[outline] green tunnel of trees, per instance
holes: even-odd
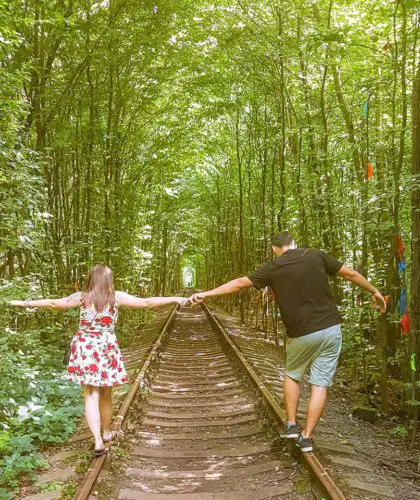
[[[68,293],[83,282],[84,273],[93,262],[106,261],[113,267],[118,287],[138,294],[165,294],[182,289],[182,265],[193,265],[197,272],[197,287],[206,288],[247,273],[271,257],[270,237],[279,229],[289,229],[300,245],[321,248],[367,275],[388,298],[388,311],[381,319],[369,308],[369,298],[338,280],[333,285],[344,317],[345,357],[366,368],[360,376],[380,386],[382,409],[389,411],[390,380],[401,382],[401,408],[417,422],[420,395],[420,129],[419,9],[416,0],[335,0],[136,1],[132,0],[0,0],[0,236],[0,292],[4,302],[8,299]],[[12,343],[15,313],[3,306],[1,344],[13,359],[17,349],[31,348]],[[238,311],[244,322],[262,299],[251,294],[231,298],[225,305]],[[401,326],[401,297],[405,292],[411,329],[406,335]]]

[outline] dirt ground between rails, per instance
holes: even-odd
[[[120,445],[120,456],[112,456],[110,472],[97,487],[95,497],[99,500],[119,497],[120,493],[131,489],[137,492],[182,494],[193,493],[199,498],[203,495],[226,495],[229,499],[231,494],[239,493],[250,499],[256,491],[259,499],[262,490],[282,490],[281,498],[285,500],[303,500],[313,498],[307,475],[287,451],[286,443],[279,438],[265,412],[260,408],[254,408],[255,394],[246,377],[240,387],[237,383],[242,377],[229,367],[230,376],[236,382],[230,389],[228,382],[222,382],[227,392],[221,391],[216,395],[214,390],[218,384],[214,379],[227,377],[211,364],[203,359],[208,355],[220,356],[228,364],[228,358],[224,355],[222,346],[214,337],[214,332],[202,312],[201,325],[182,318],[172,333],[177,340],[169,338],[160,363],[151,382],[152,391],[167,387],[160,397],[158,391],[151,402],[146,399],[136,401],[125,426],[125,439]],[[189,359],[188,346],[182,339],[193,336],[198,332],[206,336],[206,343],[199,348],[203,357],[199,374],[193,375],[193,367],[187,375],[181,371],[174,376],[162,373],[167,365],[172,365],[171,372],[176,371],[172,364],[177,362],[178,356],[188,364]],[[183,388],[204,384],[213,388],[204,388],[200,398],[187,396],[187,400],[180,404],[191,405],[189,409],[174,407],[174,399],[168,399],[167,390],[171,383]],[[161,447],[159,441],[166,435],[172,435],[181,432],[168,426],[169,422],[161,428],[156,419],[162,418],[156,411],[174,415],[171,424],[179,425],[187,439],[168,441]],[[207,471],[206,477],[199,475],[186,478],[179,477],[153,478],[150,473],[163,472]],[[274,467],[258,473],[232,475],[232,470],[263,467],[275,462]],[[219,415],[203,415],[199,408],[191,407],[196,403],[208,405],[215,404]],[[181,419],[188,413],[197,417],[197,421]],[[220,412],[238,411],[237,415],[220,416]],[[157,456],[144,454],[144,449],[158,451]],[[156,410],[156,397],[165,408],[161,410]],[[227,450],[233,454],[219,455],[219,450]],[[250,452],[254,447],[263,447],[260,452]],[[190,452],[199,452],[197,457],[187,457]],[[239,417],[244,418],[243,423],[233,422]],[[136,477],[136,468],[140,468],[142,473]],[[252,415],[252,424],[245,419]],[[241,449],[244,455],[234,454]],[[173,451],[177,458],[168,456]],[[208,434],[214,436],[208,441]],[[165,458],[159,455],[166,452]],[[212,426],[217,420],[217,427]]]

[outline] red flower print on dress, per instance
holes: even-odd
[[[67,373],[67,379],[85,385],[92,385],[106,387],[116,386],[124,383],[129,380],[125,369],[120,350],[114,331],[114,327],[118,312],[118,304],[108,308],[102,313],[95,317],[82,301],[79,329],[76,333],[71,348],[71,355]]]
[[[107,326],[111,324],[112,322],[112,318],[109,316],[103,316],[100,320],[101,326]]]

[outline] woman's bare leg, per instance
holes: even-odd
[[[83,388],[85,403],[85,414],[86,420],[90,430],[92,433],[95,440],[95,449],[99,450],[104,448],[104,444],[102,439],[100,427],[100,415],[99,404],[100,396],[99,387],[86,385]]]
[[[110,428],[112,417],[112,387],[101,387],[100,390],[99,406],[100,412],[100,417],[102,428],[103,438],[108,441],[111,437],[111,433]]]

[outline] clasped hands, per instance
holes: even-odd
[[[189,306],[194,307],[202,303],[206,297],[205,293],[203,292],[195,293],[193,294],[189,297],[184,299],[184,300],[181,305],[184,306]]]

